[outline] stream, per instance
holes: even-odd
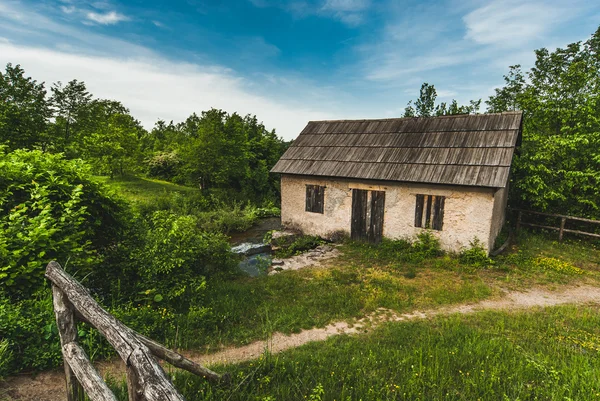
[[[266,275],[268,267],[270,267],[272,258],[271,253],[270,246],[264,246],[263,239],[266,233],[272,230],[277,230],[281,229],[281,221],[279,217],[272,217],[262,219],[255,225],[245,232],[231,234],[230,242],[234,253],[244,255],[244,259],[239,264],[240,269],[253,277],[261,275]]]

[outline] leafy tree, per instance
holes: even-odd
[[[92,99],[92,95],[87,90],[84,82],[73,80],[64,85],[59,81],[51,87],[52,94],[50,101],[55,113],[55,119],[54,130],[56,134],[55,142],[58,151],[66,151],[73,143],[79,141],[85,126],[86,120],[89,116],[89,106]]]
[[[435,101],[437,97],[437,92],[434,86],[427,83],[423,83],[420,90],[420,94],[419,98],[415,101],[415,105],[416,113],[419,117],[429,117],[433,115],[435,107]]]
[[[477,100],[471,100],[468,105],[459,105],[457,101],[453,99],[449,106],[445,101],[437,105],[435,103],[437,96],[437,92],[434,86],[427,83],[423,83],[420,90],[420,96],[414,103],[414,108],[413,105],[413,100],[409,101],[404,111],[403,117],[425,117],[462,114],[478,114],[481,103],[481,99]]]
[[[512,66],[505,80],[505,86],[501,88],[487,101],[488,111],[496,112],[521,108],[524,113],[523,138],[520,156],[516,158],[514,165],[511,202],[519,206],[592,217],[600,217],[600,204],[598,186],[600,182],[600,58],[600,27],[586,43],[577,42],[551,52],[544,48],[537,50],[535,66],[523,74],[518,66]]]
[[[129,114],[129,110],[119,102],[106,100],[93,100],[90,105],[90,121],[89,130],[82,143],[84,157],[93,165],[96,174],[107,174],[112,177],[117,174],[123,175],[128,170],[135,170],[136,166],[141,164],[140,144],[145,135],[145,130],[141,127],[140,123]]]
[[[49,139],[46,131],[51,112],[46,99],[46,91],[43,83],[38,83],[30,77],[25,77],[25,71],[18,65],[14,66],[9,62],[6,67],[5,73],[0,72],[0,144],[5,144],[11,149],[28,148],[26,149],[43,148],[47,146]]]

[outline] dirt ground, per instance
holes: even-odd
[[[516,310],[565,304],[600,304],[600,288],[586,285],[561,287],[554,291],[543,289],[532,289],[521,292],[506,292],[501,298],[474,303],[413,312],[405,314],[398,314],[389,310],[381,309],[352,324],[345,322],[336,322],[322,328],[316,328],[289,335],[275,332],[268,341],[258,341],[242,347],[228,348],[214,354],[185,353],[187,357],[203,365],[208,366],[219,363],[232,363],[256,359],[267,349],[273,354],[314,341],[322,341],[331,336],[342,334],[354,334],[368,331],[383,321],[403,321],[417,319],[424,319],[440,315],[458,313],[466,314],[484,310]],[[26,374],[11,377],[0,385],[0,400],[62,401],[66,399],[65,392],[64,375],[61,369],[40,373],[36,375]],[[103,375],[109,374],[117,378],[124,374],[124,365],[119,361],[110,361],[97,364],[98,368]]]

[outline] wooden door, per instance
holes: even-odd
[[[351,238],[354,240],[367,240],[371,242],[377,242],[381,241],[383,230],[385,203],[385,191],[371,191],[356,189],[352,189],[352,208],[351,231]]]
[[[352,189],[352,207],[351,230],[351,238],[354,240],[363,240],[367,239],[367,208],[368,190]]]
[[[368,240],[371,242],[375,242],[377,243],[381,241],[383,232],[384,215],[385,205],[385,191],[371,191],[371,198],[370,207],[371,205],[370,221],[368,233]]]

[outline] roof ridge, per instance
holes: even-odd
[[[406,120],[413,119],[430,119],[455,118],[469,116],[483,116],[506,115],[514,115],[524,113],[520,110],[514,110],[512,111],[508,111],[496,113],[489,113],[467,114],[444,115],[440,116],[418,117],[402,117],[366,119],[344,119],[322,120],[309,120],[308,124],[309,123],[338,122],[365,122],[388,121]]]

